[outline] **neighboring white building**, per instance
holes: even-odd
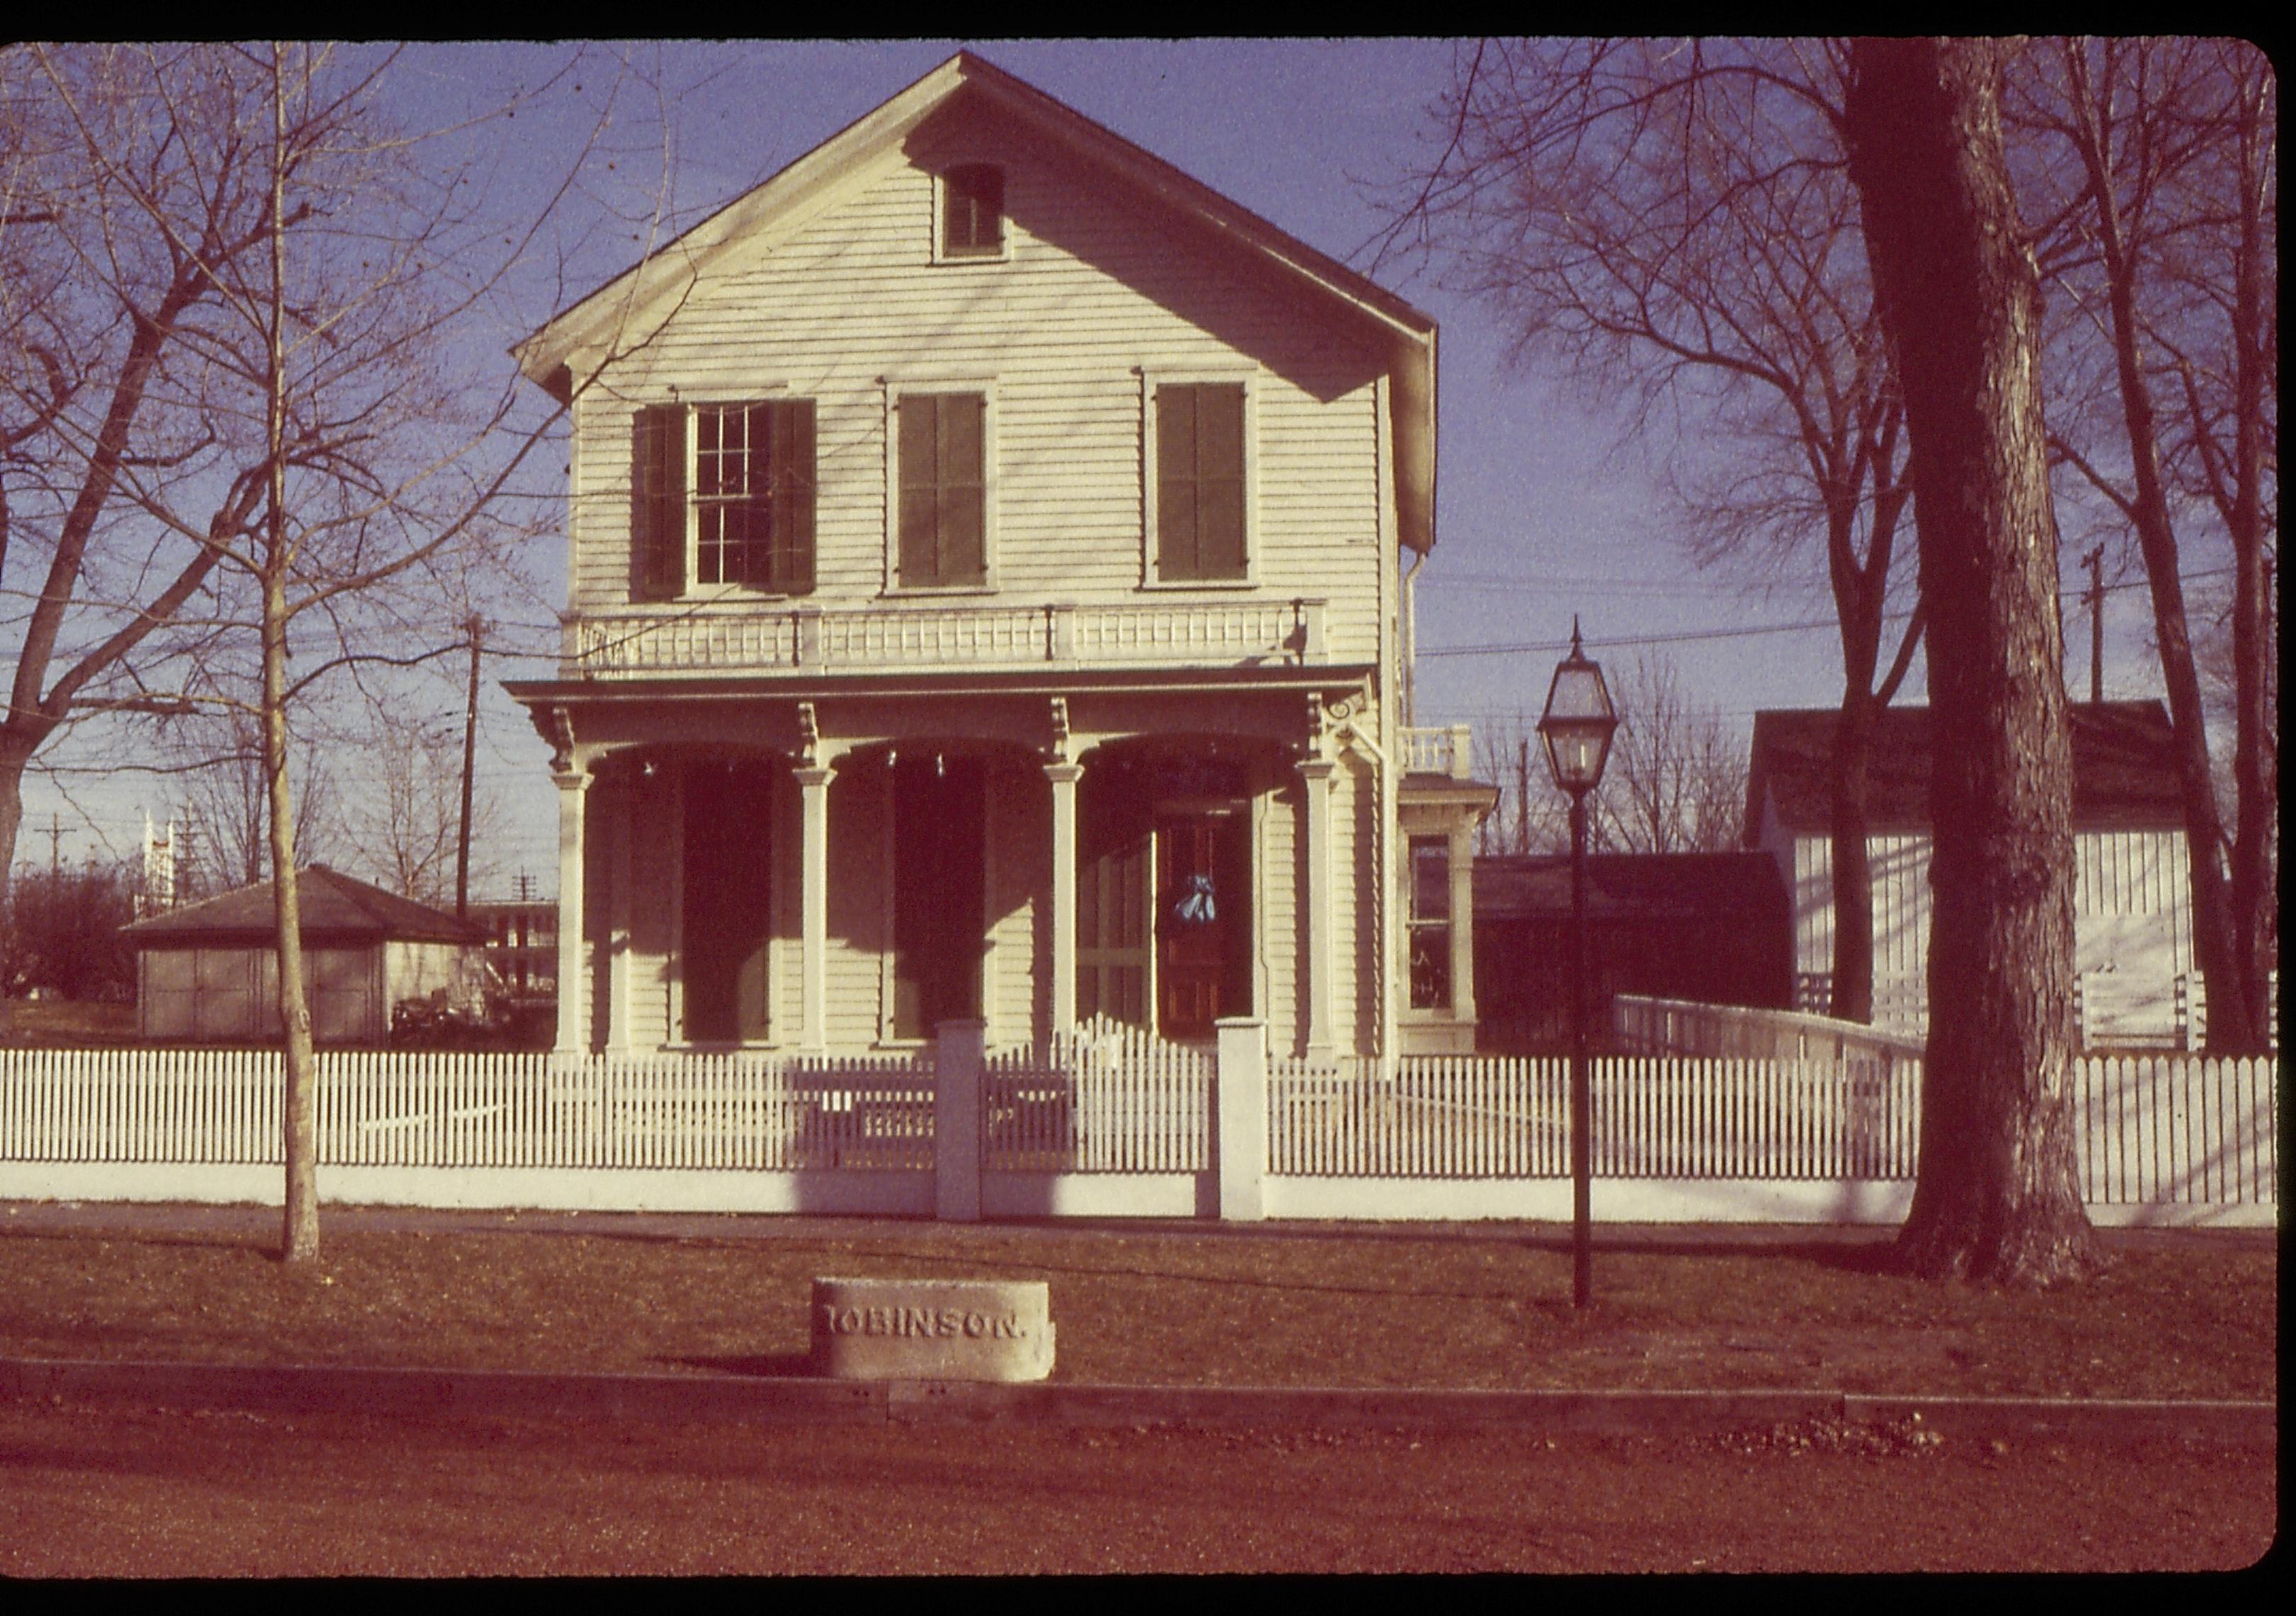
[[[2076,963],[2087,1036],[2091,1042],[2190,1040],[2201,992],[2194,962],[2185,839],[2169,717],[2159,701],[2073,704]],[[1876,729],[1869,784],[1869,855],[1874,899],[1874,1001],[1876,1023],[1908,1030],[1925,1027],[1928,919],[1930,724],[1925,707],[1886,710]],[[1830,829],[1831,745],[1837,713],[1827,710],[1762,711],[1756,716],[1749,785],[1747,842],[1773,855],[1792,894],[1797,1005],[1822,1011],[1830,1000],[1833,936]]]
[[[1464,735],[1400,725],[1401,554],[1433,546],[1436,327],[1427,316],[1016,78],[961,54],[554,320],[517,350],[524,373],[572,407],[570,598],[556,677],[510,685],[553,747],[561,807],[559,1046],[565,1051],[765,1047],[844,1052],[915,1045],[947,1019],[982,1019],[991,1047],[1026,1045],[1096,1015],[1198,1040],[1225,1016],[1262,1017],[1277,1050],[1377,1052],[1405,1022],[1409,1047],[1472,1047],[1472,927],[1413,910],[1406,859],[1422,864],[1428,896],[1465,892],[1462,833],[1490,794],[1466,783]],[[1406,949],[1410,919],[1447,968],[1423,972],[1415,1011]]]

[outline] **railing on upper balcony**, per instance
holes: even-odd
[[[1456,779],[1472,778],[1471,726],[1462,723],[1442,727],[1406,727],[1401,730],[1403,766],[1405,773],[1442,775]]]
[[[1014,669],[1047,665],[1141,664],[1190,666],[1309,665],[1325,660],[1323,600],[1218,603],[836,608],[570,614],[562,618],[562,677],[611,677],[734,673]]]

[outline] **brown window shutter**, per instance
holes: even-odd
[[[899,505],[899,582],[912,587],[939,583],[938,532],[938,398],[923,396],[903,398],[898,404]]]
[[[1168,579],[1226,579],[1244,578],[1243,389],[1239,383],[1159,387],[1157,391],[1159,577]]]
[[[1193,473],[1196,447],[1196,389],[1177,386],[1159,388],[1156,396],[1158,440],[1159,517],[1159,576],[1166,579],[1201,577],[1197,557],[1195,482]]]
[[[676,598],[685,587],[685,411],[681,405],[641,406],[633,422],[630,533],[633,596],[645,601]]]
[[[973,585],[985,581],[985,399],[977,394],[905,397],[898,403],[900,488],[898,518],[900,582],[906,587]]]
[[[939,551],[942,582],[954,586],[985,582],[983,398],[974,394],[941,398],[937,431],[939,484],[938,497]]]
[[[1245,570],[1243,536],[1243,390],[1241,386],[1216,386],[1199,389],[1197,420],[1197,554],[1203,577],[1242,578]]]
[[[800,398],[761,406],[769,412],[771,430],[770,469],[768,476],[772,555],[770,586],[789,593],[809,593],[815,583],[816,533],[816,418],[814,400]]]

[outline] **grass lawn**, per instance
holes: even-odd
[[[808,1283],[816,1275],[1046,1279],[1058,1334],[1056,1380],[1109,1383],[1523,1388],[1813,1388],[1928,1394],[2269,1399],[2276,1387],[2276,1244],[2270,1235],[2106,1235],[2114,1264],[2094,1282],[2043,1292],[1927,1283],[1888,1272],[1886,1240],[1677,1238],[1613,1229],[1596,1248],[1595,1308],[1573,1317],[1567,1230],[1538,1226],[1007,1226],[811,1218],[682,1220],[681,1232],[562,1232],[586,1220],[488,1216],[455,1229],[377,1228],[372,1218],[338,1219],[315,1267],[289,1270],[269,1255],[275,1214],[220,1224],[60,1230],[0,1211],[0,1356],[278,1363],[347,1363],[576,1371],[804,1373]]]

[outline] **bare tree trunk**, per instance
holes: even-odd
[[[319,1243],[315,1116],[316,1063],[300,938],[293,814],[290,793],[285,704],[286,603],[283,578],[265,579],[263,642],[264,758],[270,806],[270,847],[274,882],[284,1088],[283,1113],[285,1175],[282,1259],[292,1263],[316,1259]]]
[[[1918,1184],[1898,1251],[1920,1274],[2047,1283],[2091,1272],[2100,1260],[2076,1177],[2070,1104],[2072,920],[2071,767],[2056,589],[2054,529],[2038,381],[2038,283],[2008,178],[1998,109],[1999,45],[1983,40],[1858,40],[1844,116],[1879,301],[1899,364],[1911,434],[1921,590],[1927,623],[1933,737],[1930,1014]]]
[[[1833,930],[1830,1010],[1835,1019],[1862,1023],[1872,1022],[1874,943],[1872,882],[1868,849],[1867,780],[1876,708],[1865,679],[1854,679],[1845,691],[1834,736],[1830,823],[1830,854]]]
[[[287,684],[288,578],[291,568],[286,508],[285,209],[284,205],[286,104],[282,53],[274,44],[270,87],[275,118],[272,189],[266,392],[266,457],[269,484],[262,579],[262,738],[268,800],[283,1045],[284,1195],[282,1259],[291,1264],[316,1259],[319,1241],[316,1165],[315,1062],[300,936],[293,812],[288,775]]]
[[[2269,630],[2269,593],[2264,493],[2266,394],[2276,374],[2276,318],[2267,307],[2264,266],[2277,251],[2263,221],[2264,196],[2273,173],[2270,69],[2260,64],[2239,84],[2235,176],[2240,185],[2232,315],[2234,424],[2230,493],[2224,513],[2234,540],[2235,576],[2233,628],[2235,666],[2234,775],[2237,833],[2232,848],[2229,898],[2240,972],[2250,1009],[2249,1050],[2264,1051],[2277,1042],[2268,973],[2277,914],[2273,870],[2277,806],[2276,741],[2265,691],[2276,661]],[[2213,1000],[2210,1032],[2216,1032]]]

